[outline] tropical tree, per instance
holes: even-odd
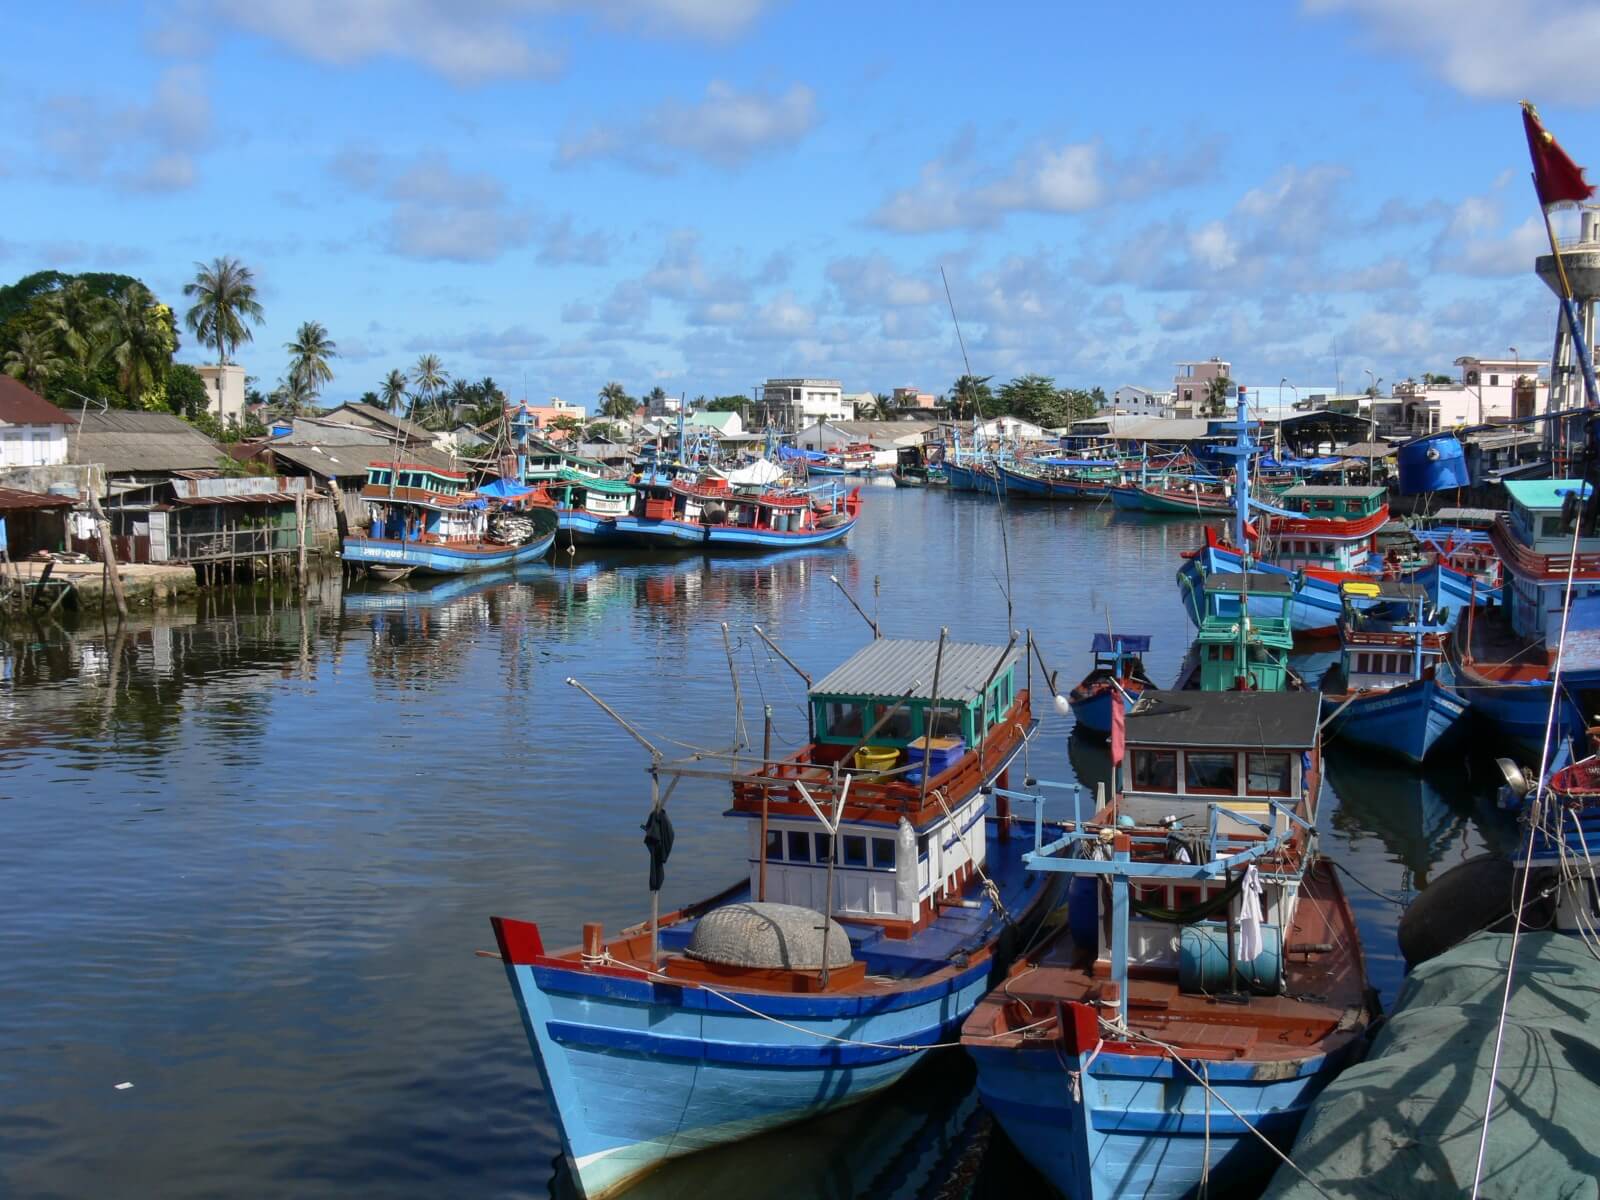
[[[95,295],[84,278],[73,278],[58,289],[44,295],[39,315],[62,351],[79,367],[88,367],[97,354],[96,329],[104,317],[107,302],[105,297]]]
[[[413,368],[412,378],[413,394],[416,405],[425,409],[432,405],[447,383],[448,378],[437,355],[430,353],[421,356]]]
[[[143,284],[135,283],[127,286],[111,303],[96,330],[96,337],[115,369],[118,389],[130,407],[138,407],[147,393],[154,391],[164,381],[176,343],[176,332],[171,310],[158,302]]]
[[[285,378],[281,378],[268,398],[268,408],[278,417],[295,417],[303,414],[312,406],[316,395],[307,379],[291,370]]]
[[[601,415],[617,421],[628,421],[633,417],[636,407],[635,401],[629,396],[621,383],[613,381],[608,383],[597,393],[601,403]]]
[[[207,413],[209,396],[204,380],[192,365],[185,364],[173,364],[166,378],[164,391],[167,407],[186,420],[193,422]]]
[[[549,421],[545,426],[546,430],[576,439],[583,432],[583,422],[578,418],[569,414],[564,414]]]
[[[1062,393],[1057,389],[1053,378],[1036,374],[1029,374],[1012,379],[1000,388],[997,395],[1002,411],[1044,427],[1056,427],[1066,423],[1067,406]]]
[[[748,397],[741,395],[727,395],[716,397],[700,406],[700,411],[713,412],[738,412],[742,414],[750,407],[751,402]]]
[[[398,414],[408,398],[409,381],[404,373],[397,369],[392,369],[382,383],[380,387],[383,402],[391,414]]]
[[[1221,375],[1207,382],[1204,399],[1205,415],[1209,417],[1217,417],[1225,414],[1229,393],[1234,386],[1233,381],[1227,375]]]
[[[6,374],[21,380],[32,390],[42,394],[47,379],[57,373],[66,361],[58,351],[55,339],[47,332],[34,329],[23,329],[18,333],[13,346],[5,353],[3,368]]]
[[[193,281],[184,285],[184,294],[196,300],[185,315],[185,322],[202,344],[217,349],[219,365],[227,365],[231,354],[239,344],[253,339],[253,333],[245,321],[246,317],[257,325],[263,322],[263,310],[256,298],[256,289],[252,270],[231,257],[220,257],[207,264],[196,262],[197,273]]]
[[[301,391],[314,401],[320,394],[321,387],[335,377],[327,359],[338,356],[337,344],[329,337],[327,329],[319,322],[311,321],[300,325],[294,340],[286,343],[284,348],[290,352],[289,377],[297,381]]]
[[[961,375],[955,382],[949,393],[955,416],[960,420],[978,416],[986,417],[999,414],[994,395],[989,386],[990,376]]]

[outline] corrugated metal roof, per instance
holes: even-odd
[[[1315,744],[1320,713],[1320,694],[1314,691],[1275,693],[1257,692],[1145,691],[1126,720],[1126,739],[1128,746],[1175,746],[1233,748],[1307,749]]]
[[[291,462],[310,472],[334,478],[366,478],[371,447],[365,445],[353,447],[336,446],[332,448],[343,452],[337,456],[327,447],[311,445],[286,445],[271,443],[269,447],[275,457]]]
[[[18,425],[70,425],[77,424],[76,418],[60,409],[34,392],[19,380],[0,373],[0,422]]]
[[[232,504],[294,504],[296,496],[290,493],[269,492],[231,495],[193,496],[176,496],[176,503],[185,506]]]
[[[812,687],[812,695],[824,694],[891,698],[896,699],[909,693],[915,698],[933,699],[933,683],[939,642],[884,638],[874,640]],[[939,669],[940,699],[966,699],[979,692],[994,671],[1005,647],[998,645],[946,641]],[[1014,646],[1007,655],[1002,669],[1017,662],[1022,651]]]
[[[0,487],[0,512],[33,509],[72,508],[78,501],[79,497],[33,492]]]
[[[226,456],[222,448],[175,415],[154,412],[112,410],[86,413],[78,431],[68,439],[73,462],[84,464],[102,464],[108,473],[159,473],[198,468],[214,468]]]

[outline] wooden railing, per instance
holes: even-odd
[[[1512,529],[1509,516],[1503,513],[1497,517],[1490,531],[1491,541],[1503,561],[1518,573],[1528,577],[1538,576],[1553,579],[1565,579],[1570,567],[1576,577],[1588,579],[1600,578],[1600,552],[1579,552],[1576,556],[1566,553],[1549,554],[1537,552],[1519,540]]]

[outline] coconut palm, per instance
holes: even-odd
[[[93,293],[84,279],[76,278],[46,296],[42,308],[43,319],[58,345],[75,364],[81,367],[89,366],[100,348],[96,343],[96,329],[104,317],[107,300]]]
[[[601,403],[601,415],[620,421],[628,421],[634,414],[636,405],[620,382],[613,381],[608,383],[597,393]]]
[[[256,298],[256,290],[252,270],[231,257],[213,259],[211,265],[196,262],[197,273],[194,280],[184,285],[184,295],[196,298],[184,320],[201,343],[217,349],[219,365],[227,365],[231,353],[239,344],[253,339],[253,333],[242,318],[248,318],[258,325],[263,322],[263,310]]]
[[[448,378],[437,355],[429,353],[421,356],[413,368],[412,383],[417,404],[423,407],[431,405],[447,383]]]
[[[1233,386],[1233,381],[1226,374],[1209,380],[1205,392],[1205,416],[1215,417],[1224,415],[1230,390]]]
[[[133,283],[113,298],[94,334],[115,365],[119,390],[131,407],[138,407],[142,396],[163,378],[170,363],[175,338],[170,326],[170,310],[159,304],[143,284]]]
[[[288,376],[280,380],[268,399],[268,406],[275,416],[282,418],[291,418],[301,415],[310,408],[316,394],[310,385],[309,379],[291,370]]]
[[[284,345],[291,355],[289,376],[301,384],[301,390],[312,400],[316,399],[323,384],[332,380],[333,374],[327,360],[338,355],[336,344],[328,335],[326,328],[320,322],[312,321],[300,325],[294,340]]]
[[[398,414],[408,397],[408,380],[405,374],[397,369],[392,369],[381,385],[381,395],[384,403],[392,414]]]
[[[5,373],[22,381],[35,392],[42,392],[46,380],[66,365],[66,361],[56,349],[55,340],[49,332],[24,328],[19,332],[11,349],[7,352],[4,364]]]

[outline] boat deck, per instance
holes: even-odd
[[[1246,1001],[1181,991],[1173,973],[1134,975],[1129,982],[1129,1023],[1135,1032],[1182,1050],[1187,1057],[1224,1061],[1247,1058],[1253,1061],[1301,1059],[1311,1049],[1341,1031],[1353,1034],[1365,1024],[1366,998],[1361,953],[1353,919],[1331,865],[1322,859],[1305,874],[1292,928],[1285,937],[1286,992],[1278,996],[1252,996]],[[963,1032],[995,1045],[1041,1044],[1062,1039],[1058,1023],[1025,1029],[1059,1014],[1058,1005],[1069,1001],[1101,1006],[1103,1014],[1113,1010],[1115,987],[1106,977],[1104,964],[1081,965],[1081,952],[1065,932],[1028,961],[1014,966],[1005,984],[981,1005]],[[1164,1052],[1150,1043],[1130,1042],[1117,1045],[1124,1053]]]
[[[1523,637],[1512,630],[1504,609],[1498,606],[1480,606],[1473,612],[1462,616],[1457,624],[1457,636],[1467,638],[1470,658],[1464,665],[1475,675],[1487,680],[1508,683],[1547,680],[1550,672],[1548,653],[1542,641]]]

